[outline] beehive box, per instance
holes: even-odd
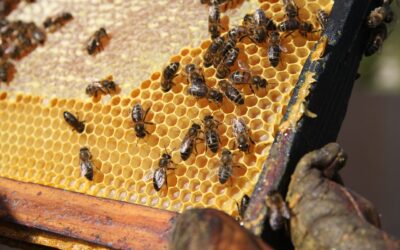
[[[38,184],[100,197],[179,212],[192,207],[214,207],[237,217],[236,202],[245,194],[252,194],[276,136],[282,129],[282,124],[295,123],[303,116],[308,90],[293,99],[293,94],[299,92],[295,88],[302,78],[304,89],[309,89],[317,77],[303,69],[305,62],[316,61],[324,55],[327,37],[321,38],[319,31],[303,38],[297,32],[283,38],[281,44],[286,49],[277,68],[272,67],[267,57],[268,44],[256,45],[246,39],[238,45],[241,51],[239,58],[249,63],[252,73],[261,75],[268,80],[268,87],[253,94],[247,86],[241,89],[245,95],[245,105],[237,106],[225,99],[221,107],[202,99],[198,101],[186,94],[187,84],[181,70],[188,63],[201,63],[202,56],[210,43],[207,32],[207,8],[197,3],[179,3],[175,1],[159,1],[145,4],[133,1],[115,1],[111,3],[104,1],[81,2],[59,1],[55,2],[43,0],[29,6],[21,6],[9,17],[40,22],[47,16],[66,9],[74,14],[74,20],[60,31],[49,35],[46,44],[16,64],[17,74],[13,81],[0,95],[0,167],[0,175],[11,179]],[[231,148],[233,137],[231,123],[233,117],[242,117],[250,128],[256,144],[250,154],[237,153],[234,160],[244,167],[235,169],[231,182],[221,186],[218,181],[217,165],[220,155],[206,152],[203,144],[198,144],[198,153],[185,162],[181,160],[177,151],[171,153],[178,168],[168,177],[169,188],[156,193],[153,187],[152,176],[165,147],[170,150],[177,149],[192,122],[201,120],[207,114],[211,114],[223,124],[219,129],[223,147]],[[269,1],[237,1],[225,13],[224,24],[238,25],[242,16],[260,7],[277,23],[285,19],[282,1],[273,0]],[[123,91],[110,99],[92,100],[84,97],[84,88],[92,79],[100,79],[111,73]],[[155,122],[155,126],[148,126],[151,135],[142,140],[136,140],[129,113],[137,101],[150,110],[147,121]],[[100,26],[105,26],[111,35],[110,42],[103,52],[92,58],[84,53],[83,46],[88,36]],[[330,12],[334,1],[327,0],[307,1],[295,1],[299,8],[300,19],[311,23],[318,29],[315,13],[320,9]],[[170,62],[180,61],[182,67],[173,90],[164,94],[160,88],[160,71],[168,62],[168,57]],[[95,179],[91,182],[80,176],[78,152],[81,146],[88,146],[92,151],[95,168]],[[62,113],[66,110],[77,114],[87,123],[84,134],[77,134],[62,120]],[[207,68],[204,72],[208,86],[216,86],[215,68]],[[147,11],[163,10],[164,14],[155,19],[143,21]],[[290,117],[287,112],[290,99],[297,108]],[[131,26],[138,20],[143,20],[136,26]],[[316,52],[310,56],[317,42]],[[165,22],[173,25],[164,27]]]

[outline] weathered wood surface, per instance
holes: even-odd
[[[103,199],[34,184],[19,182],[4,178],[0,178],[0,220],[6,220],[19,224],[40,229],[110,247],[121,249],[166,249],[170,230],[175,213],[143,206],[111,200]]]

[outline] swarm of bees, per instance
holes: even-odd
[[[63,12],[51,17],[46,18],[43,24],[44,29],[40,28],[34,22],[14,21],[8,21],[4,16],[8,14],[18,3],[18,1],[5,1],[4,6],[7,9],[4,15],[0,15],[0,34],[1,38],[0,49],[0,54],[2,63],[0,65],[0,81],[9,83],[12,79],[15,68],[13,64],[9,61],[10,59],[14,60],[19,59],[27,55],[35,49],[39,45],[43,45],[46,40],[46,34],[44,30],[49,32],[54,32],[59,29],[74,18],[69,12]],[[32,4],[33,1],[26,1]]]
[[[9,21],[6,19],[0,19],[0,33],[1,39],[0,50],[0,54],[2,62],[0,65],[0,70],[1,76],[0,80],[3,82],[9,82],[12,78],[12,74],[15,68],[13,64],[9,61],[19,59],[28,54],[39,45],[41,45],[45,42],[46,36],[43,30],[37,26],[32,22],[27,23],[22,21]]]
[[[211,38],[211,42],[203,55],[203,65],[192,63],[183,66],[178,62],[172,62],[163,69],[160,81],[160,89],[164,92],[169,92],[175,84],[174,79],[180,74],[186,77],[188,85],[186,89],[187,94],[197,99],[205,98],[210,102],[222,105],[225,99],[237,105],[244,105],[246,96],[236,87],[243,85],[248,86],[252,93],[256,94],[259,90],[267,88],[269,82],[261,76],[253,73],[246,61],[239,56],[241,52],[238,45],[245,38],[261,47],[268,43],[268,58],[272,67],[277,67],[281,61],[281,55],[283,51],[281,44],[281,32],[286,33],[285,37],[297,31],[304,36],[315,31],[313,26],[298,17],[298,8],[292,0],[284,0],[286,20],[278,24],[268,17],[263,10],[258,9],[253,13],[245,15],[241,25],[233,27],[222,35],[220,7],[230,1],[213,0],[201,2],[209,5],[209,24],[208,28]],[[216,166],[218,170],[218,179],[220,184],[224,184],[233,176],[233,167],[241,167],[235,163],[233,150],[237,148],[240,153],[248,154],[255,143],[251,136],[251,132],[243,119],[234,117],[231,121],[231,126],[234,137],[232,149],[222,148],[221,137],[218,128],[222,123],[215,119],[212,114],[204,115],[201,123],[193,122],[180,144],[179,151],[180,157],[183,161],[187,161],[193,153],[197,154],[197,143],[204,143],[206,152],[217,154],[220,150],[220,158]],[[175,166],[171,154],[165,149],[160,158],[158,166],[153,175],[153,186],[156,191],[160,191],[165,185],[168,189],[168,170],[174,170]],[[133,129],[138,139],[142,139],[149,135],[148,125],[156,125],[146,119],[151,107],[144,109],[140,103],[136,103],[132,108],[131,117],[133,124]],[[112,75],[104,79],[90,83],[85,89],[86,95],[95,97],[115,93],[117,85],[113,80]],[[102,51],[108,35],[104,28],[100,28],[89,38],[86,49],[88,54],[92,55]],[[93,176],[92,157],[88,148],[84,147],[80,150],[81,174],[91,181]],[[65,12],[47,19],[44,23],[45,28],[50,31],[56,31],[72,19],[72,14]],[[77,133],[82,133],[85,129],[85,124],[71,113],[65,110],[64,115],[65,120]],[[219,80],[216,87],[209,86],[202,68],[214,67]],[[328,15],[322,9],[316,14],[322,28],[326,26]],[[249,196],[244,196],[241,203],[238,207],[240,217],[242,217],[249,200]]]
[[[180,73],[186,77],[188,85],[186,93],[197,99],[205,98],[209,101],[221,105],[225,99],[237,105],[245,105],[245,96],[237,87],[241,85],[247,85],[253,94],[262,89],[267,89],[268,81],[261,76],[253,73],[250,67],[242,58],[239,44],[245,39],[260,46],[267,46],[267,56],[271,66],[276,67],[281,63],[281,56],[285,51],[281,44],[282,37],[286,37],[297,31],[303,38],[314,32],[326,30],[329,16],[324,10],[318,10],[316,14],[317,20],[322,30],[315,30],[312,24],[300,19],[299,14],[299,9],[293,0],[283,0],[285,15],[285,19],[280,23],[275,23],[271,17],[267,17],[263,9],[258,9],[251,13],[244,16],[241,25],[233,27],[224,33],[221,24],[221,6],[230,1],[224,0],[200,1],[209,5],[208,30],[212,41],[203,55],[203,62],[201,66],[193,63],[182,65],[178,62],[172,62],[163,69],[160,82],[160,87],[163,92],[169,92],[175,85],[174,80]],[[218,172],[218,180],[220,184],[225,184],[231,179],[234,167],[242,167],[235,163],[233,150],[237,148],[240,153],[249,154],[255,143],[251,135],[251,131],[244,120],[240,118],[232,118],[231,126],[234,137],[234,145],[231,149],[221,148],[221,136],[217,129],[222,123],[209,114],[203,117],[202,123],[193,122],[180,144],[179,153],[182,160],[187,161],[193,153],[197,154],[197,143],[204,143],[206,152],[216,154],[220,151],[219,161],[216,165]],[[387,36],[387,30],[385,24],[393,21],[393,13],[390,8],[391,0],[383,0],[383,4],[372,11],[367,20],[367,24],[372,30],[365,55],[370,55],[376,52],[382,45]],[[19,27],[20,23],[9,23],[4,20],[0,22],[0,35],[15,37],[18,41],[18,46],[36,44],[43,44],[46,35],[34,25],[29,24],[23,29]],[[165,185],[168,189],[168,170],[176,169],[170,152],[165,149],[159,160],[157,169],[153,172],[153,186],[156,191],[160,191]],[[146,125],[156,125],[152,122],[145,120],[151,108],[144,109],[140,103],[136,103],[132,108],[131,117],[133,124],[133,129],[138,139],[143,139],[150,133]],[[85,89],[86,95],[95,97],[115,93],[118,86],[111,76],[104,79],[90,83]],[[100,28],[90,37],[85,48],[90,56],[102,51],[108,36],[105,28]],[[87,147],[82,147],[79,153],[81,175],[89,180],[93,180],[93,172],[92,155]],[[50,33],[59,29],[74,18],[67,11],[52,17],[47,18],[43,24]],[[83,133],[86,125],[71,113],[66,110],[63,115],[66,123],[79,133]],[[216,71],[216,77],[220,79],[215,87],[210,87],[203,72],[203,68],[213,67]],[[238,208],[240,220],[242,218],[250,200],[249,196],[244,195]],[[268,205],[272,208],[271,220],[277,221],[273,217],[284,208],[274,206],[277,202],[272,199],[279,199],[272,195]],[[0,80],[7,79],[8,71],[12,65],[2,62],[0,66]],[[0,53],[12,58],[17,56],[19,52],[7,47],[3,49],[3,42]],[[21,29],[23,35],[19,36]],[[16,35],[13,30],[18,30]],[[288,214],[287,210],[282,214]]]

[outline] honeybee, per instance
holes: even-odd
[[[381,23],[380,25],[373,29],[367,41],[366,50],[365,48],[364,55],[366,56],[370,56],[377,52],[378,50],[382,48],[383,44],[383,43],[387,37],[387,29],[385,24]]]
[[[203,57],[203,64],[206,68],[210,67],[213,63],[214,58],[218,52],[222,47],[224,44],[224,40],[222,37],[218,37],[214,39],[213,40],[211,44],[210,44],[205,53]]]
[[[28,34],[24,32],[20,32],[17,36],[16,38],[16,42],[20,48],[24,49],[28,49],[32,46],[32,42],[30,37],[28,37]]]
[[[158,167],[154,173],[153,178],[153,186],[156,191],[159,191],[165,183],[168,189],[167,176],[167,170],[172,170],[176,168],[169,167],[174,164],[175,164],[172,160],[172,158],[170,154],[165,149],[165,153],[163,153],[159,161],[158,166]]]
[[[221,25],[220,24],[220,14],[219,3],[218,5],[217,1],[211,1],[211,6],[210,4],[209,8],[208,29],[212,39],[219,37],[220,33],[219,29]]]
[[[258,88],[266,88],[267,84],[266,80],[259,76],[253,76],[250,72],[248,65],[244,62],[240,60],[238,61],[239,69],[231,74],[230,78],[233,84],[248,84],[252,92],[255,93],[253,88],[253,84],[258,91]]]
[[[174,84],[172,80],[178,75],[176,74],[179,69],[180,63],[178,62],[172,62],[174,63],[170,63],[163,71],[161,82],[161,88],[163,92],[167,92],[171,89]]]
[[[111,94],[112,92],[116,92],[116,84],[113,80],[113,78],[112,76],[108,76],[108,77],[102,80],[93,82],[91,83],[87,86],[85,91],[88,96],[90,97],[92,96],[97,97],[99,93],[106,94]]]
[[[84,131],[85,127],[84,121],[78,121],[80,120],[71,113],[67,111],[64,111],[63,116],[65,121],[75,130],[79,133],[81,133]]]
[[[273,30],[270,34],[269,42],[268,57],[270,62],[273,67],[275,67],[279,64],[281,51],[280,44],[280,37],[278,32],[274,31]]]
[[[22,53],[22,49],[18,43],[14,41],[15,42],[10,43],[4,50],[4,56],[9,57],[13,59],[20,58]]]
[[[219,91],[218,90],[213,88],[209,88],[208,94],[207,97],[209,101],[213,101],[214,103],[221,104],[223,100],[223,94]]]
[[[300,23],[297,19],[293,18],[291,19],[289,19],[282,22],[278,25],[278,30],[282,32],[287,32],[294,31],[300,28]]]
[[[314,32],[313,29],[313,25],[311,23],[305,22],[301,22],[299,28],[299,32],[303,37],[307,37],[307,33],[311,33]]]
[[[279,229],[282,228],[282,227],[284,223],[284,219],[290,219],[290,212],[285,202],[279,192],[275,191],[271,191],[268,195],[266,202],[269,209],[269,222],[271,227],[274,231]]]
[[[80,164],[81,176],[83,176],[89,180],[92,181],[93,179],[93,166],[91,161],[92,157],[92,156],[88,148],[87,147],[84,147],[80,148],[79,158],[80,160]]]
[[[293,0],[285,0],[283,1],[284,5],[284,8],[286,13],[287,19],[278,25],[278,29],[283,32],[293,31],[298,29],[300,26],[300,22],[298,19],[298,8],[294,2]]]
[[[217,129],[220,124],[220,122],[216,121],[213,117],[212,115],[206,115],[203,120],[205,132],[204,130],[204,139],[206,143],[206,148],[209,148],[213,153],[217,153],[220,143],[221,143]]]
[[[236,26],[234,27],[228,31],[228,37],[233,40],[237,42],[242,40],[245,37],[250,36],[249,31],[246,26]]]
[[[12,63],[5,60],[0,60],[0,81],[3,82],[8,83],[10,80],[11,82],[12,75],[15,70],[15,66]]]
[[[249,27],[252,25],[254,25],[254,14],[245,14],[245,16],[244,16],[242,21],[242,25],[248,28]]]
[[[44,43],[46,39],[46,35],[44,31],[38,27],[33,23],[31,23],[28,28],[28,36],[30,36],[35,44],[42,44]]]
[[[68,22],[72,20],[73,18],[72,14],[68,12],[64,12],[60,13],[55,16],[46,18],[43,24],[44,28],[48,30],[50,32],[54,32],[61,28],[63,26]]]
[[[286,17],[287,15],[288,19],[294,19],[298,17],[298,8],[294,2],[293,0],[283,0],[285,12],[286,12]]]
[[[255,144],[251,137],[250,136],[250,129],[248,129],[245,123],[242,119],[235,118],[233,119],[232,120],[233,132],[236,139],[236,142],[240,151],[247,152],[247,154],[250,150],[250,143]]]
[[[134,128],[136,135],[139,138],[144,138],[146,134],[149,134],[145,127],[145,124],[154,125],[154,123],[148,122],[145,121],[147,115],[149,110],[150,110],[150,107],[145,110],[147,111],[144,111],[141,105],[142,104],[136,103],[138,104],[135,104],[132,110],[131,115],[132,121],[135,123]]]
[[[367,22],[368,27],[373,28],[377,27],[379,25],[383,22],[389,23],[393,21],[394,17],[394,14],[390,7],[390,3],[385,1],[384,1],[383,5],[378,7],[371,11],[371,12],[368,17]]]
[[[239,52],[239,48],[235,47],[228,51],[223,61],[218,65],[216,74],[217,78],[221,79],[226,77],[230,73],[230,69],[229,67],[233,66],[238,56]]]
[[[187,134],[185,136],[180,146],[180,154],[183,161],[187,160],[193,152],[194,147],[197,153],[196,147],[195,145],[197,140],[201,140],[203,139],[199,138],[199,133],[202,133],[201,128],[199,124],[195,123],[193,123]]]
[[[327,15],[329,14],[324,11],[325,10],[319,9],[317,12],[316,17],[317,15],[317,19],[319,23],[320,24],[322,29],[325,30],[328,20],[329,16]]]
[[[230,49],[226,55],[225,59],[224,60],[224,64],[229,67],[233,66],[235,62],[238,57],[239,53],[239,48],[235,47],[235,48]]]
[[[226,55],[231,49],[235,48],[237,42],[235,40],[228,37],[228,38],[215,56],[214,55],[213,65],[216,69],[219,66],[226,56]]]
[[[227,98],[239,105],[245,104],[244,103],[244,98],[240,91],[233,87],[231,83],[226,80],[220,80],[218,84],[221,89]]]
[[[257,9],[254,13],[254,26],[252,29],[252,37],[257,43],[261,43],[265,41],[267,37],[267,32],[266,25],[269,21],[265,15],[264,11],[261,9]]]
[[[247,208],[250,202],[250,197],[246,194],[244,194],[239,205],[236,201],[236,203],[239,215],[239,218],[236,220],[240,220],[244,218],[244,215]]]
[[[188,77],[188,81],[190,84],[189,88],[187,89],[187,93],[197,98],[199,98],[206,97],[208,92],[208,87],[205,82],[204,76],[200,69],[193,64],[187,64],[185,68],[185,72],[187,73]]]
[[[220,161],[218,165],[218,176],[220,184],[225,184],[227,181],[231,176],[233,172],[233,159],[232,154],[230,150],[224,148],[222,151]]]
[[[105,29],[106,28],[101,28],[95,32],[89,39],[87,43],[87,51],[89,55],[94,55],[92,54],[98,53],[103,50],[104,40],[107,39],[108,39],[108,35]]]

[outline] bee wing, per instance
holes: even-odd
[[[280,43],[279,47],[282,52],[287,53],[288,51],[287,47],[281,44]]]
[[[186,149],[191,146],[191,140],[189,136],[187,135],[186,135],[182,142],[180,146],[180,153],[184,153],[188,150]]]
[[[90,161],[81,161],[80,165],[81,175],[81,176],[86,177],[91,170],[93,169],[92,165]]]
[[[238,66],[241,70],[246,71],[250,71],[250,69],[248,63],[243,60],[239,59],[237,60],[238,62]]]
[[[246,131],[246,125],[244,121],[240,118],[236,119],[234,119],[233,124],[233,129],[236,134],[238,134],[242,133]]]
[[[164,184],[166,180],[166,173],[164,168],[159,168],[154,172],[153,179],[153,183],[154,187],[157,191],[161,189],[161,188]]]

